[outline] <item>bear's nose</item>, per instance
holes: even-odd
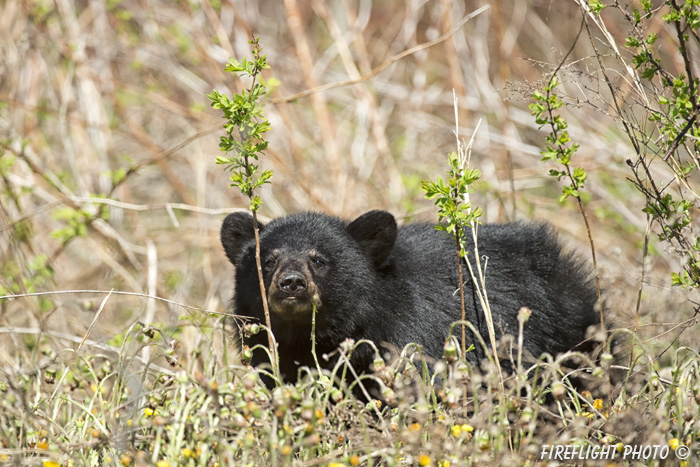
[[[303,275],[297,272],[292,272],[284,274],[279,280],[278,283],[278,287],[283,291],[292,294],[296,294],[304,291],[307,286],[307,282]]]

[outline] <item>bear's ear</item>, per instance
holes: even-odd
[[[372,210],[360,216],[348,225],[347,230],[351,237],[359,244],[361,248],[373,262],[376,267],[380,267],[387,258],[395,242],[397,234],[397,225],[394,216],[387,211],[379,210]]]
[[[227,256],[232,264],[235,266],[243,253],[245,247],[250,241],[254,239],[253,218],[248,212],[237,212],[228,215],[223,222],[220,234],[221,242]],[[262,231],[263,225],[258,223],[259,230]]]

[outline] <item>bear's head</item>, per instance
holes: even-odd
[[[259,225],[262,274],[273,321],[294,322],[308,322],[313,308],[328,315],[348,307],[364,294],[375,293],[369,290],[378,282],[373,279],[379,269],[385,266],[397,236],[397,226],[394,217],[389,212],[376,210],[366,213],[349,223],[338,218],[319,213],[302,213],[279,218],[266,225]],[[237,212],[226,217],[221,230],[221,241],[227,256],[236,269],[235,308],[237,314],[262,318],[262,303],[255,257],[255,243],[252,216],[246,212]]]

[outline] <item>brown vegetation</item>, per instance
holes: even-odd
[[[482,6],[476,1],[359,1],[239,0],[167,1],[5,0],[0,7],[0,296],[0,384],[22,375],[40,374],[80,352],[109,357],[136,322],[152,325],[178,339],[180,347],[170,350],[190,373],[205,372],[224,352],[220,334],[203,336],[200,326],[226,312],[232,289],[231,271],[217,237],[224,214],[247,207],[247,199],[229,189],[227,177],[214,162],[222,120],[205,96],[215,88],[230,95],[247,84],[222,71],[229,57],[248,56],[251,33],[259,37],[271,67],[263,77],[279,81],[265,110],[272,127],[263,168],[274,170],[274,180],[260,191],[264,219],[303,210],[318,210],[351,218],[372,208],[387,209],[406,222],[435,219],[434,205],[423,198],[419,182],[445,172],[445,153],[455,150],[453,88],[458,96],[462,137],[468,138],[481,120],[473,145],[472,165],[484,171],[471,203],[484,209],[482,221],[547,220],[560,230],[571,248],[590,256],[586,229],[574,202],[559,203],[560,185],[539,158],[544,136],[528,110],[529,97],[576,42],[560,77],[568,96],[564,111],[572,138],[581,145],[575,162],[589,173],[583,195],[597,249],[601,280],[612,327],[636,327],[647,350],[645,361],[657,361],[661,376],[669,378],[673,349],[686,344],[697,350],[697,292],[670,287],[670,273],[681,268],[680,254],[650,233],[644,198],[627,178],[632,176],[626,162],[634,153],[611,108],[590,40],[578,35],[582,12],[575,1],[491,1],[485,9],[462,25],[459,21]],[[620,70],[614,83],[630,120],[640,119],[632,87]],[[621,19],[606,23],[622,44],[628,25]],[[656,46],[671,58],[677,49],[671,37],[661,36]],[[627,432],[640,420],[627,414],[616,422]],[[673,173],[657,165],[658,181],[674,184]],[[10,299],[8,295],[50,291],[58,294]],[[679,62],[664,63],[674,74],[683,71]],[[166,358],[156,358],[153,364],[166,371]],[[660,31],[667,27],[660,19],[653,27]],[[612,69],[618,64],[601,52]],[[151,350],[138,355],[147,362]]]

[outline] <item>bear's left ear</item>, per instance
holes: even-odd
[[[247,212],[235,212],[227,216],[224,221],[221,228],[220,237],[222,245],[231,263],[235,266],[244,252],[245,247],[249,244],[249,242],[254,240],[253,219],[252,215]],[[258,229],[262,232],[263,228],[262,224],[258,222]]]
[[[397,225],[394,216],[387,211],[379,210],[372,210],[360,216],[348,225],[347,230],[351,237],[359,244],[361,248],[373,262],[375,267],[380,267],[388,257],[395,242],[397,234]]]

